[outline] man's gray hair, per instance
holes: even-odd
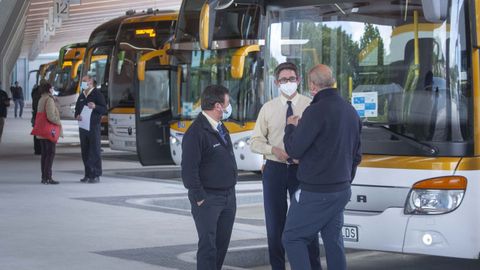
[[[320,89],[329,88],[333,87],[335,85],[336,81],[334,77],[333,78],[333,73],[331,69],[327,66],[322,64],[319,64],[315,66],[309,71],[309,81],[320,88]]]

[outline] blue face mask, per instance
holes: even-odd
[[[84,81],[82,81],[81,84],[80,88],[83,90],[86,90],[88,87],[88,83]]]
[[[232,112],[232,107],[230,103],[224,111],[223,110],[222,120],[226,120],[227,119],[231,116]]]

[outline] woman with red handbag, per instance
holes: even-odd
[[[37,117],[40,115],[45,114],[49,124],[53,124],[58,126],[59,133],[56,137],[53,131],[52,136],[48,138],[36,135],[40,142],[41,148],[41,164],[42,178],[41,183],[46,184],[59,184],[59,182],[52,179],[52,167],[55,154],[56,144],[56,140],[58,140],[58,136],[62,136],[62,130],[59,111],[55,104],[54,96],[52,95],[53,91],[53,87],[48,83],[44,83],[39,86],[39,90],[41,97],[38,103]]]

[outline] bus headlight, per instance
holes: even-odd
[[[170,136],[170,144],[174,146],[178,146],[177,147],[181,145],[181,143],[179,139],[178,138],[174,136]]]
[[[238,140],[234,143],[234,149],[238,150],[239,149],[244,149],[245,147],[250,145],[250,136],[246,136],[248,137],[244,137]]]
[[[446,177],[434,178],[421,181],[414,184],[407,198],[404,214],[430,215],[437,214],[444,214],[453,211],[460,206],[464,196],[467,184],[466,178],[462,176],[448,176]]]

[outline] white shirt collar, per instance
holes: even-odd
[[[88,94],[89,96],[94,89],[94,87],[91,88],[86,90],[84,90],[84,94],[87,98],[88,96]]]
[[[208,115],[206,112],[202,111],[202,113],[207,119],[211,125],[214,130],[217,130],[218,126],[221,122],[219,121],[217,121]]]
[[[293,105],[295,106],[297,103],[299,99],[300,93],[296,92],[298,93],[291,99]],[[288,100],[283,94],[280,94],[280,100],[282,104],[282,105],[286,105]]]

